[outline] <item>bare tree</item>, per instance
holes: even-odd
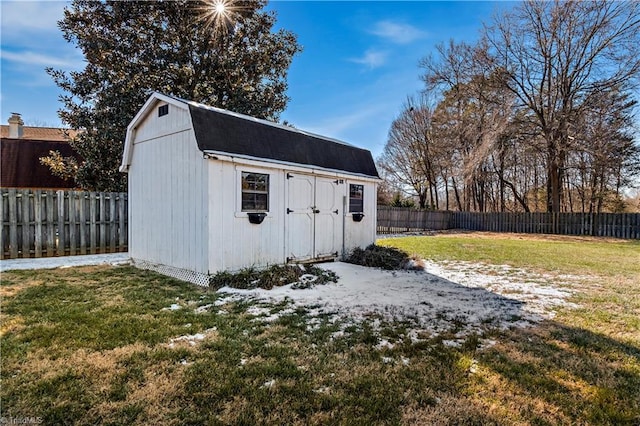
[[[438,194],[438,149],[434,142],[432,128],[433,109],[429,104],[426,98],[422,95],[417,101],[413,98],[409,98],[405,104],[398,118],[392,123],[387,142],[381,155],[378,160],[378,164],[387,178],[396,188],[409,194],[417,196],[420,208],[426,208],[428,199],[430,208],[438,208],[439,203]]]
[[[502,67],[504,84],[531,113],[531,117],[543,141],[546,165],[547,209],[556,212],[561,210],[566,166],[572,143],[578,130],[575,126],[590,110],[600,92],[613,90],[632,91],[636,88],[640,70],[640,1],[543,1],[527,0],[515,8],[514,12],[498,17],[492,26],[486,28],[486,36],[497,64]]]

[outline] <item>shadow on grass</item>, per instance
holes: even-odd
[[[3,289],[13,293],[3,304],[3,318],[22,321],[3,335],[3,412],[18,416],[42,416],[46,424],[295,424],[456,424],[460,425],[511,424],[640,424],[640,348],[605,336],[548,320],[533,328],[488,333],[499,342],[490,349],[479,351],[477,335],[459,347],[448,347],[438,338],[415,344],[408,342],[380,350],[374,349],[379,339],[368,324],[351,330],[350,335],[336,340],[330,336],[338,328],[328,320],[316,331],[305,329],[305,314],[298,312],[267,325],[253,321],[245,312],[226,307],[227,314],[214,309],[195,315],[193,304],[176,311],[162,310],[171,304],[197,300],[199,304],[211,304],[218,296],[202,289],[135,268],[87,268],[74,270],[14,273],[3,276]],[[460,300],[460,314],[484,301],[486,310],[508,308],[508,315],[525,315],[524,304],[481,289],[471,289],[433,276],[406,273],[425,280],[424,292],[408,294],[417,302],[433,303],[439,293],[449,297],[464,290],[468,300]],[[170,348],[165,344],[170,337],[197,332],[216,326],[216,336],[197,345]],[[455,332],[457,317],[448,318]]]
[[[640,425],[640,348],[632,344],[621,342],[603,335],[551,321],[546,321],[539,325],[528,329],[514,330],[501,336],[499,344],[478,355],[483,369],[474,387],[480,400],[498,400],[505,411],[519,412],[520,418],[534,424]]]

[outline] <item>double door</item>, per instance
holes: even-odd
[[[341,249],[343,218],[343,196],[344,184],[342,180],[290,172],[286,174],[286,193],[285,197],[286,209],[285,229],[286,247],[285,247],[287,262],[301,262],[338,256]]]

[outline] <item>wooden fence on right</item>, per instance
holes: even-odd
[[[405,208],[393,208],[385,206],[378,206],[377,233],[382,234],[435,230],[458,229],[480,231],[544,234],[575,235],[597,236],[630,239],[640,239],[640,213],[603,213],[599,214],[577,213],[490,213],[468,212],[434,211]]]

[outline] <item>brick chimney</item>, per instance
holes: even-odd
[[[23,134],[23,127],[24,123],[19,113],[14,112],[8,121],[9,125],[9,138],[22,138]]]

